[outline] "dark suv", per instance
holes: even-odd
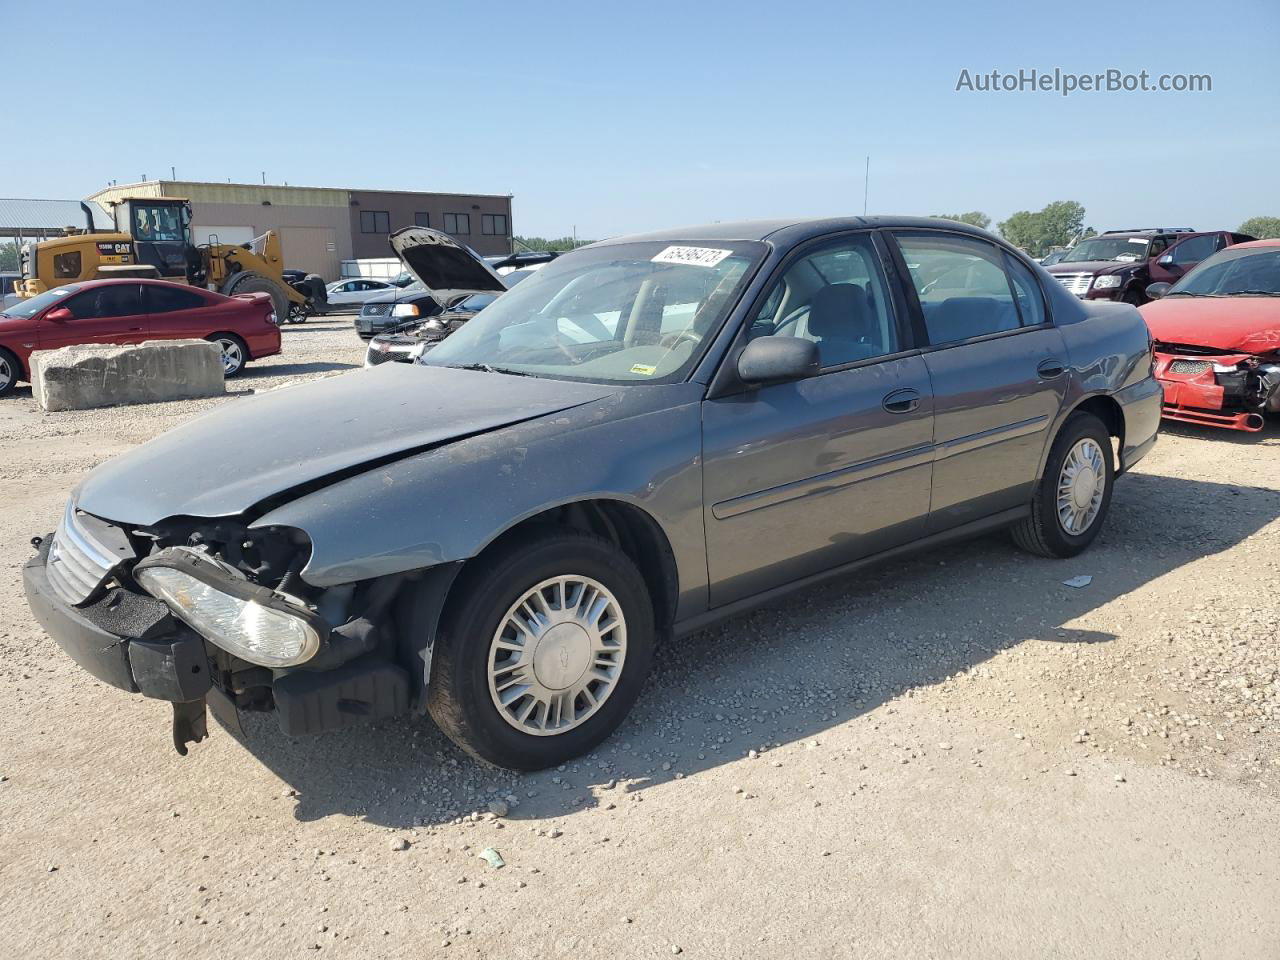
[[[1254,239],[1247,235],[1220,231],[1197,232],[1189,228],[1155,228],[1139,230],[1112,230],[1079,242],[1058,262],[1045,268],[1070,292],[1083,299],[1120,300],[1137,306],[1149,302],[1145,289],[1152,282],[1174,282],[1203,260],[1227,246]]]

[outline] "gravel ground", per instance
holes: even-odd
[[[996,536],[932,553],[810,591],[665,648],[633,718],[596,753],[557,770],[519,776],[478,766],[422,718],[296,742],[260,722],[245,745],[218,728],[184,760],[169,745],[169,706],[107,689],[73,666],[34,625],[22,600],[19,567],[87,468],[233,396],[358,366],[364,350],[344,319],[285,329],[286,354],[250,368],[225,399],[45,416],[24,391],[0,404],[4,540],[0,555],[0,927],[7,956],[142,957],[660,957],[1280,957],[1280,423],[1261,436],[1175,427],[1117,489],[1104,535],[1086,555],[1065,563],[1030,559]],[[1063,585],[1077,574],[1093,577],[1084,588]]]

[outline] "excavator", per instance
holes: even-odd
[[[297,279],[286,278],[280,238],[273,230],[243,244],[222,244],[214,236],[209,243],[196,245],[191,242],[191,202],[180,198],[139,197],[119,199],[112,204],[115,231],[97,232],[89,206],[81,202],[88,226],[83,230],[68,230],[68,235],[25,245],[20,253],[21,278],[14,291],[26,299],[58,286],[85,280],[126,277],[158,278],[200,286],[227,295],[263,291],[271,296],[279,322],[298,323],[326,308],[326,287],[322,278],[312,273]]]

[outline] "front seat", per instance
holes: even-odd
[[[876,356],[881,352],[876,345],[878,330],[875,316],[865,289],[859,284],[829,284],[818,291],[811,304],[807,324],[807,335],[818,342],[822,367],[836,366]]]

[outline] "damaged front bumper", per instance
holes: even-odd
[[[1265,424],[1264,413],[1280,411],[1280,367],[1247,355],[1164,352],[1157,349],[1155,356],[1155,374],[1163,390],[1163,416],[1171,420],[1251,432],[1261,431]]]
[[[116,585],[83,604],[73,605],[61,597],[50,582],[48,568],[53,534],[36,541],[37,553],[23,567],[24,588],[29,606],[43,629],[73,661],[97,679],[121,690],[174,703],[173,741],[179,753],[186,755],[186,745],[206,738],[206,704],[232,732],[239,732],[242,711],[275,711],[284,734],[294,736],[337,730],[362,721],[382,719],[409,711],[410,685],[407,672],[395,662],[373,656],[358,657],[329,669],[265,670],[236,671],[236,662],[172,615],[168,607],[156,598]],[[251,686],[242,679],[247,672],[255,675]]]

